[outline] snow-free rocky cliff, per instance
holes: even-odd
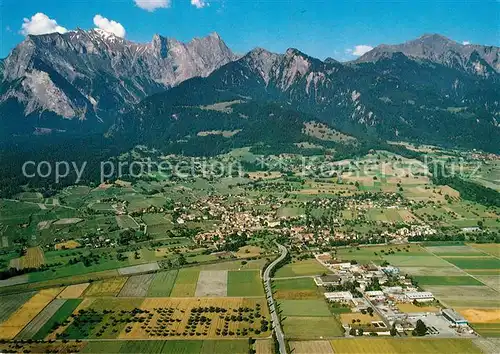
[[[58,126],[58,117],[73,121],[93,120],[99,122],[111,123],[115,116],[147,96],[170,88],[190,78],[197,76],[204,77],[236,57],[215,32],[204,38],[196,38],[188,43],[183,43],[174,39],[155,35],[150,43],[135,43],[99,29],[87,31],[79,29],[63,34],[55,33],[36,36],[29,36],[14,49],[9,56],[0,62],[0,76],[3,80],[0,89],[0,120],[10,120],[8,125],[13,126],[12,120],[17,120],[28,125],[37,126],[49,125]]]

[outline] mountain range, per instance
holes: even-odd
[[[258,47],[241,57],[234,55],[217,34],[185,43],[155,35],[151,43],[139,44],[122,39],[100,30],[78,30],[62,34],[29,36],[0,63],[0,74],[3,78],[0,88],[0,123],[6,135],[23,134],[50,130],[107,131],[107,136],[123,136],[157,144],[215,139],[243,143],[259,143],[259,132],[264,132],[267,126],[280,122],[279,129],[296,129],[287,135],[295,145],[304,139],[304,125],[316,120],[332,131],[340,131],[359,139],[408,140],[498,151],[500,144],[500,48],[492,46],[463,45],[437,34],[427,35],[400,45],[380,45],[354,61],[342,63],[330,58],[322,61],[293,48],[280,55]],[[286,117],[302,124],[287,124]],[[238,132],[224,135],[217,132]]]

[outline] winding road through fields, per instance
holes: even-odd
[[[279,317],[276,311],[275,302],[273,298],[270,273],[275,266],[287,256],[288,250],[282,245],[276,243],[278,247],[282,254],[275,260],[265,269],[263,277],[264,278],[266,297],[269,305],[271,317],[273,324],[273,326],[279,346],[280,354],[287,354],[285,341],[283,332],[281,326]]]

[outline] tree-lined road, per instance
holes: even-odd
[[[266,295],[269,306],[274,329],[279,346],[280,354],[287,354],[285,341],[283,332],[281,326],[279,317],[276,310],[275,303],[272,292],[271,281],[270,273],[275,266],[287,256],[288,253],[287,248],[277,243],[276,243],[278,247],[282,254],[265,269],[263,278],[264,278],[265,287]]]

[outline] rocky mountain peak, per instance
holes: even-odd
[[[487,76],[493,73],[500,73],[500,48],[492,46],[472,45],[464,45],[439,34],[425,34],[420,37],[402,44],[392,45],[383,44],[378,46],[354,61],[358,63],[371,62],[390,57],[394,53],[400,52],[409,58],[426,60],[447,66],[463,70],[483,76]]]
[[[16,100],[25,110],[18,115],[25,116],[34,113],[52,112],[63,118],[85,120],[92,115],[99,120],[112,119],[101,116],[116,114],[138,102],[145,97],[170,88],[190,78],[198,76],[205,77],[220,67],[237,58],[216,33],[184,43],[172,38],[155,35],[150,43],[136,43],[99,29],[84,30],[78,29],[63,34],[55,33],[36,36],[31,35],[18,45],[2,63],[3,78],[6,83],[0,92],[0,106],[7,100]],[[50,87],[50,100],[41,88],[42,86]]]

